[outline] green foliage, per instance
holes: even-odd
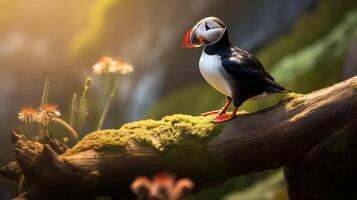
[[[357,9],[348,14],[345,18],[333,31],[323,38],[302,49],[295,54],[286,57],[273,66],[272,71],[273,76],[277,78],[278,82],[292,90],[304,93],[323,87],[336,82],[340,80],[344,57],[350,45],[357,37]]]
[[[83,57],[88,58],[94,56],[101,49],[100,46],[102,43],[104,38],[106,22],[108,21],[107,18],[112,8],[119,4],[120,0],[96,0],[92,8],[88,21],[88,25],[82,30],[77,33],[73,38],[70,44],[70,54],[75,57]]]
[[[312,12],[307,13],[302,17],[299,20],[290,33],[279,38],[269,43],[263,48],[258,51],[257,55],[264,64],[268,67],[279,60],[281,58],[290,54],[294,53],[303,47],[307,45],[325,35],[337,24],[342,20],[347,12],[351,10],[357,6],[357,1],[353,0],[320,0],[317,9]]]
[[[239,199],[246,200],[287,200],[288,198],[287,199],[286,189],[284,185],[283,175],[282,171],[278,171],[270,176],[258,182],[249,188],[245,190],[232,193],[223,198],[225,200],[241,200]]]
[[[267,171],[259,172],[257,173],[240,176],[232,178],[225,180],[225,182],[213,188],[208,188],[201,191],[200,193],[184,198],[186,200],[193,200],[197,199],[199,200],[203,199],[208,200],[213,200],[222,199],[230,195],[230,192],[235,191],[245,191],[250,184],[256,183],[257,180],[267,180],[270,175],[280,170],[269,170]]]

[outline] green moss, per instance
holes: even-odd
[[[283,101],[287,102],[285,106],[287,110],[292,109],[290,108],[294,108],[302,104],[305,100],[303,97],[303,94],[291,92],[289,93],[288,93],[282,98],[282,102]]]
[[[119,129],[112,129],[97,131],[89,134],[85,137],[76,145],[65,153],[65,155],[72,155],[86,150],[107,151],[112,151],[116,150],[125,151],[130,150],[130,146],[129,142],[131,140],[148,145],[160,152],[171,150],[175,147],[184,146],[188,143],[196,142],[199,146],[204,141],[216,134],[221,129],[211,121],[211,117],[204,117],[200,116],[196,117],[187,115],[174,115],[165,117],[160,120],[146,120],[129,123],[124,125]]]
[[[287,34],[269,43],[257,53],[257,57],[268,67],[276,62],[283,57],[294,53],[303,47],[307,45],[325,35],[342,20],[347,12],[351,10],[357,6],[357,1],[353,0],[345,0],[341,2],[340,0],[320,0],[318,5],[316,9],[303,15],[298,21],[292,30]]]
[[[284,96],[282,100],[287,101],[287,100],[291,100],[299,98],[303,96],[303,94],[292,92],[287,93],[285,96]]]

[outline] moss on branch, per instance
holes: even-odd
[[[69,149],[63,156],[71,156],[89,150],[94,150],[98,152],[108,151],[113,152],[117,151],[131,154],[133,142],[139,146],[152,148],[160,157],[166,168],[174,171],[177,176],[186,175],[192,172],[190,176],[195,182],[213,183],[217,183],[221,180],[225,180],[229,173],[223,161],[219,160],[210,154],[207,149],[207,142],[213,137],[220,133],[224,125],[212,123],[212,116],[195,116],[176,114],[175,115],[167,116],[159,120],[145,120],[124,124],[120,129],[111,129],[92,132],[85,137],[71,149]],[[203,176],[206,174],[211,174],[211,176]]]
[[[177,115],[166,116],[160,120],[151,120],[151,119],[124,124],[120,129],[110,129],[92,132],[85,137],[76,145],[65,153],[65,155],[71,155],[88,150],[107,151],[119,150],[125,152],[129,147],[129,141],[134,141],[144,145],[148,145],[159,152],[164,152],[180,146],[186,146],[187,143],[201,145],[210,138],[218,133],[221,128],[222,127],[211,122],[211,117],[195,116],[175,114]]]

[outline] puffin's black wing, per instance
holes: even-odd
[[[285,89],[284,87],[275,82],[274,78],[267,72],[264,69],[261,63],[252,55],[245,51],[235,48],[232,52],[231,56],[223,58],[222,61],[222,65],[227,72],[229,73],[238,84],[238,86],[249,87],[263,87],[265,91],[270,92],[277,92],[282,93]]]

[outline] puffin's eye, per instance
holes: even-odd
[[[208,24],[208,21],[207,23],[206,21],[205,26],[206,31],[210,30],[211,29]]]
[[[207,31],[212,29],[221,28],[223,27],[217,23],[213,21],[209,21],[205,23],[206,32]]]

